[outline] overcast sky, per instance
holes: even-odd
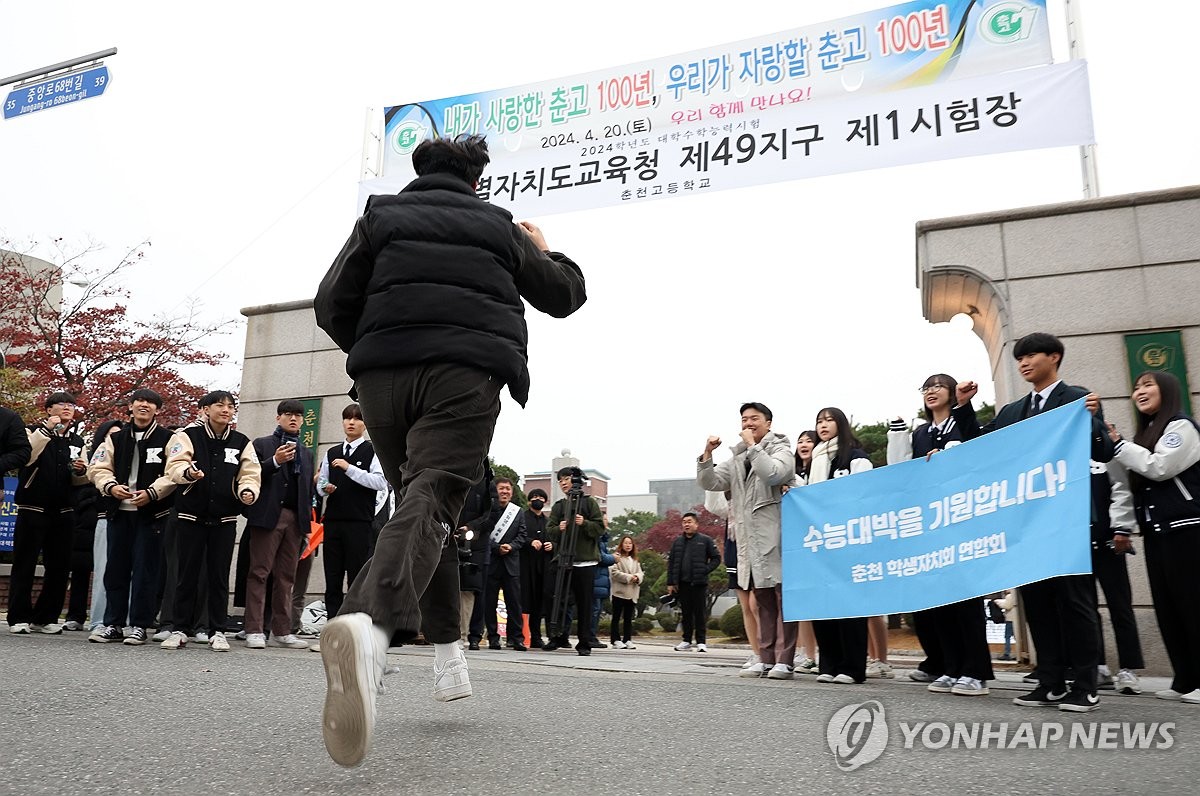
[[[754,37],[889,5],[885,0],[767,4],[754,8],[713,2],[594,5],[563,11],[562,3],[524,2],[508,6],[395,3],[73,3],[0,1],[5,31],[0,74],[10,75],[116,45],[105,96],[0,123],[0,235],[20,241],[95,239],[113,256],[146,237],[153,244],[133,275],[134,312],[150,314],[196,296],[210,319],[238,318],[241,307],[309,298],[353,225],[366,109],[541,81]],[[760,400],[775,410],[775,429],[795,439],[823,405],[839,406],[861,423],[917,413],[917,388],[932,371],[982,381],[992,396],[983,345],[970,331],[925,322],[915,284],[914,225],[918,220],[1081,198],[1078,151],[1068,148],[886,169],[537,219],[551,246],[572,255],[588,277],[589,303],[567,321],[529,314],[532,394],[526,411],[506,400],[492,451],[496,459],[523,472],[545,470],[562,447],[612,478],[611,493],[643,492],[648,478],[688,477],[707,434],[737,437],[739,403]],[[1190,92],[1200,8],[1183,0],[1136,5],[1092,0],[1082,5],[1104,196],[1200,183],[1200,159],[1193,139],[1200,114]],[[1067,58],[1063,3],[1049,0],[1056,61]],[[216,343],[241,362],[245,325]],[[210,374],[215,387],[240,381],[240,366]]]

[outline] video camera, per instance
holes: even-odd
[[[458,556],[460,569],[467,574],[472,574],[476,573],[480,570],[480,566],[472,561],[472,551],[469,543],[475,538],[475,531],[470,529],[466,529],[460,532],[456,531],[454,534]]]
[[[582,492],[584,486],[586,481],[586,477],[582,470],[578,467],[570,467],[571,489],[572,492]]]

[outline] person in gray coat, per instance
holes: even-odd
[[[706,491],[729,491],[731,517],[738,529],[738,556],[737,567],[739,588],[754,589],[757,606],[761,662],[742,671],[742,676],[756,677],[765,675],[774,679],[792,679],[792,666],[797,640],[798,623],[783,623],[782,616],[781,489],[795,481],[793,446],[787,436],[771,431],[772,413],[763,403],[751,402],[741,406],[741,441],[735,446],[733,458],[717,466],[712,459],[712,452],[722,443],[718,436],[710,436],[697,463],[697,481]]]

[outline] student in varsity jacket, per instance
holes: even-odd
[[[1132,590],[1128,572],[1127,557],[1135,552],[1132,543],[1132,533],[1136,523],[1127,469],[1115,458],[1106,464],[1092,462],[1093,478],[1103,471],[1112,485],[1106,509],[1102,489],[1093,488],[1091,492],[1094,503],[1092,530],[1092,567],[1093,577],[1104,593],[1118,656],[1118,670],[1115,678],[1107,664],[1103,632],[1103,619],[1098,614],[1097,621],[1100,632],[1098,685],[1100,689],[1110,688],[1128,696],[1141,693],[1140,680],[1133,670],[1145,667],[1136,617],[1133,606]]]
[[[326,588],[325,601],[328,618],[336,617],[343,600],[343,580],[349,587],[370,556],[372,527],[379,493],[387,491],[388,486],[372,444],[364,438],[365,425],[359,405],[353,402],[343,409],[342,420],[345,442],[330,448],[320,465],[317,483],[318,492],[325,498],[323,517],[324,528],[323,557]]]
[[[948,693],[964,696],[982,696],[990,693],[986,683],[994,678],[990,649],[987,642],[985,618],[979,608],[979,598],[973,597],[962,601],[913,613],[914,628],[926,657],[909,678],[928,683],[928,690],[935,693]],[[889,465],[912,459],[921,459],[963,443],[965,439],[952,413],[956,399],[957,381],[947,374],[934,374],[926,379],[920,389],[926,422],[910,433],[900,417],[889,424],[887,458]],[[968,401],[960,413],[973,412]]]
[[[488,533],[490,550],[485,585],[484,619],[491,649],[501,649],[497,615],[499,591],[503,588],[508,619],[507,630],[507,647],[519,651],[526,651],[528,647],[523,643],[522,598],[520,587],[520,552],[526,544],[525,514],[513,499],[514,485],[510,479],[503,477],[493,480],[501,511],[500,517]]]
[[[44,400],[46,419],[25,428],[31,452],[20,470],[14,501],[17,509],[7,623],[12,634],[44,633],[57,634],[63,632],[58,620],[63,607],[70,569],[74,522],[73,487],[86,483],[86,463],[83,458],[84,440],[70,428],[76,412],[75,398],[69,392],[54,392]],[[32,600],[32,587],[39,553],[45,568],[41,592],[35,605]]]
[[[176,494],[176,540],[178,575],[171,614],[175,629],[162,643],[162,648],[174,650],[184,646],[195,628],[191,628],[202,561],[207,565],[209,645],[214,651],[229,651],[229,644],[224,634],[228,610],[228,585],[238,516],[258,499],[261,479],[261,465],[250,439],[231,425],[237,406],[235,397],[227,391],[217,390],[203,396],[199,403],[203,418],[200,424],[184,427],[172,437],[166,468],[168,476],[180,487]]]
[[[154,625],[163,528],[173,503],[176,486],[165,473],[166,453],[174,433],[156,424],[156,417],[163,404],[163,398],[151,389],[135,390],[129,401],[130,423],[104,438],[95,451],[88,469],[88,477],[106,499],[106,553],[103,582],[106,600],[103,622],[89,637],[89,641],[100,643],[123,642],[132,645],[145,644],[146,628]],[[131,635],[125,639],[122,630],[128,624],[132,625]]]
[[[1088,712],[1098,708],[1097,675],[1100,657],[1096,588],[1091,573],[1056,577],[1021,586],[1020,595],[1038,658],[1038,688],[1013,700],[1014,704],[1033,707],[1055,707],[1068,712]],[[1000,408],[994,419],[981,428],[966,406],[978,391],[978,385],[970,381],[957,385],[954,417],[966,439],[1020,422],[1030,417],[1084,397],[1091,419],[1091,461],[1104,464],[1112,459],[1114,446],[1105,426],[1099,398],[1081,387],[1068,385],[1058,376],[1065,350],[1061,341],[1051,334],[1038,332],[1021,337],[1012,348],[1021,377],[1031,386],[1031,393]],[[1092,519],[1108,515],[1109,478],[1106,473],[1092,473]],[[1074,672],[1071,688],[1066,685]],[[1098,512],[1097,504],[1105,506]]]
[[[1110,437],[1116,445],[1116,459],[1129,470],[1137,523],[1142,533],[1146,567],[1158,625],[1175,675],[1169,688],[1155,693],[1161,699],[1200,705],[1200,579],[1196,575],[1196,563],[1200,558],[1200,426],[1182,410],[1182,387],[1176,376],[1159,371],[1140,374],[1135,382],[1132,397],[1135,408],[1136,434],[1130,439],[1123,439],[1115,427],[1109,426]]]

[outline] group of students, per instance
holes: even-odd
[[[1155,693],[1158,698],[1200,704],[1200,581],[1194,575],[1200,559],[1200,426],[1184,412],[1180,381],[1167,372],[1146,372],[1135,380],[1133,395],[1137,432],[1129,440],[1104,419],[1098,396],[1063,382],[1058,374],[1065,351],[1059,338],[1036,332],[1017,340],[1012,353],[1031,393],[999,409],[994,420],[980,426],[970,402],[979,388],[974,382],[960,383],[947,374],[933,374],[920,386],[926,422],[910,431],[901,419],[889,424],[887,464],[931,455],[1032,416],[1083,398],[1091,416],[1093,574],[1056,577],[1023,585],[1019,592],[1037,656],[1036,689],[1013,700],[1015,704],[1086,713],[1099,707],[1098,688],[1113,683],[1104,659],[1096,590],[1098,580],[1108,596],[1121,662],[1115,688],[1125,693],[1141,692],[1133,670],[1142,666],[1125,562],[1135,525],[1141,533],[1156,616],[1174,672],[1171,688]],[[711,456],[722,440],[710,436],[697,462],[697,482],[709,493],[708,508],[728,516],[725,561],[738,596],[754,653],[743,668],[743,676],[790,680],[797,671],[816,672],[818,683],[862,683],[867,676],[892,676],[886,661],[886,625],[884,617],[832,619],[801,623],[783,622],[780,501],[785,491],[871,470],[871,462],[856,439],[845,412],[830,406],[816,414],[815,429],[801,434],[794,449],[786,436],[771,430],[772,413],[756,401],[741,406],[742,433],[730,459],[717,465]],[[969,696],[985,695],[994,676],[980,596],[915,613],[914,625],[927,658],[912,678],[927,682],[930,692]]]
[[[21,455],[8,622],[12,635],[83,630],[83,614],[59,624],[71,563],[69,555],[81,491],[94,490],[103,516],[96,528],[96,570],[89,642],[139,646],[153,639],[166,649],[178,649],[193,641],[226,652],[230,579],[238,518],[247,518],[237,567],[238,596],[245,609],[244,629],[238,634],[252,650],[271,645],[306,650],[310,643],[297,636],[300,615],[292,595],[298,571],[303,573],[302,593],[312,559],[300,566],[314,505],[324,507],[326,604],[336,614],[344,580],[352,581],[369,556],[378,494],[389,489],[373,453],[357,404],[342,412],[346,443],[332,447],[318,468],[298,438],[305,407],[295,398],[278,404],[275,432],[252,441],[234,427],[237,400],[229,391],[212,391],[199,400],[199,418],[179,430],[167,429],[156,422],[164,401],[158,393],[142,387],[129,396],[128,421],[107,420],[96,429],[86,452],[73,395],[54,392],[45,401],[46,418],[23,429],[29,452]],[[40,554],[46,572],[36,605],[31,599],[35,567]],[[89,568],[71,589],[86,596]]]

